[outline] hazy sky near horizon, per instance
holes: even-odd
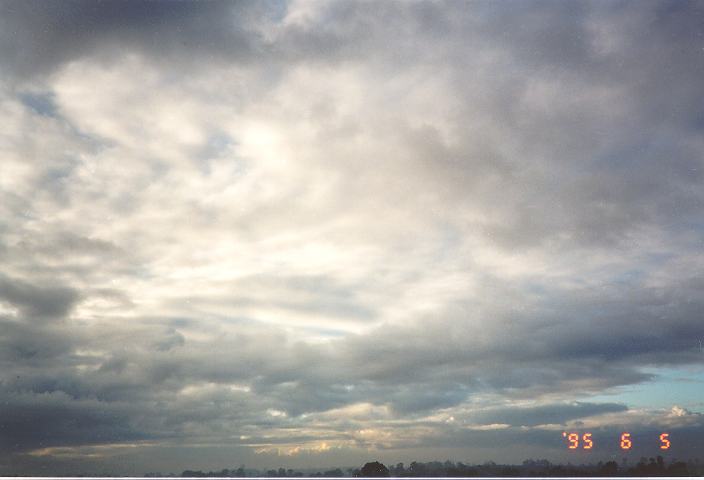
[[[517,462],[529,457],[586,461],[622,457],[617,438],[626,429],[639,436],[632,457],[656,451],[659,432],[672,432],[671,457],[687,458],[704,451],[704,77],[704,2],[446,2],[274,1],[252,2],[41,2],[0,0],[0,474],[95,472],[128,473],[233,467],[359,465],[364,461],[445,460]],[[568,454],[560,432],[590,430],[598,441],[595,451]]]

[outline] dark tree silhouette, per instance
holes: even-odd
[[[384,465],[377,461],[366,463],[362,468],[360,472],[360,476],[365,477],[389,477],[390,475],[388,468]]]
[[[614,461],[608,461],[604,464],[599,466],[599,475],[608,476],[616,476],[619,469],[618,464]]]
[[[184,470],[180,476],[208,478],[217,477],[227,477],[231,478],[247,476],[260,477],[264,476],[281,478],[290,477],[299,477],[324,478],[348,476],[359,477],[394,477],[398,478],[421,477],[530,477],[633,477],[688,477],[699,476],[704,478],[704,466],[697,460],[690,460],[686,462],[674,460],[667,462],[661,455],[653,458],[642,457],[636,465],[630,466],[625,462],[621,465],[612,460],[595,464],[567,465],[553,464],[546,459],[528,459],[520,465],[500,464],[493,462],[486,462],[482,464],[468,465],[461,462],[412,462],[407,468],[402,462],[388,468],[378,461],[366,463],[361,469],[348,468],[344,471],[340,468],[329,469],[323,472],[311,470],[305,473],[284,468],[272,469],[265,471],[254,469],[245,470],[244,465],[237,469],[223,469],[219,471]],[[144,476],[155,476],[155,474],[148,474]]]

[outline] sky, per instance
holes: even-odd
[[[704,42],[704,2],[470,1],[55,2],[2,0],[0,10],[0,474],[179,472],[186,469],[358,466],[375,459],[387,463],[438,460],[509,463],[536,457],[576,463],[655,454],[686,460],[704,452]],[[570,451],[561,432],[593,433],[595,449]],[[629,453],[618,448],[621,432],[632,432],[635,445]],[[670,432],[671,449],[659,451],[658,435]]]

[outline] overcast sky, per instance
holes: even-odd
[[[103,472],[125,474],[239,467],[359,466],[366,461],[438,460],[520,462],[529,457],[578,462],[623,457],[617,438],[628,430],[638,439],[630,457],[659,452],[658,434],[671,432],[670,458],[687,459],[704,450],[704,40],[704,2],[354,2],[76,2],[1,1],[0,12],[0,474]],[[597,442],[592,452],[568,452],[561,432],[592,432]]]

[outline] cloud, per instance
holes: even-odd
[[[256,54],[260,43],[256,28],[247,28],[248,23],[270,15],[270,8],[276,5],[235,4],[217,1],[201,7],[187,4],[173,4],[161,1],[125,6],[113,1],[102,2],[98,5],[78,0],[60,7],[38,3],[8,2],[3,5],[3,35],[0,55],[10,74],[31,75],[44,75],[64,64],[85,56],[99,56],[105,61],[121,56],[125,51],[138,51],[157,59],[167,57],[180,60],[201,55],[212,57],[224,56],[229,60],[250,59]]]
[[[534,407],[519,407],[513,406],[509,408],[493,409],[483,412],[475,417],[475,421],[480,424],[506,424],[514,426],[534,426],[548,424],[564,424],[569,420],[578,419],[610,412],[623,412],[627,410],[626,405],[616,404],[599,404],[577,402],[570,404],[557,404]]]
[[[0,277],[0,298],[21,310],[28,319],[35,321],[40,321],[47,318],[54,319],[60,319],[68,314],[78,299],[78,292],[68,287],[37,286],[5,277]]]
[[[643,430],[671,427],[691,439],[702,428],[697,407],[678,400],[671,411],[589,401],[590,396],[658,380],[648,369],[700,366],[702,189],[701,91],[698,10],[690,4],[533,2],[508,9],[497,3],[314,2],[90,3],[75,1],[58,6],[39,2],[4,2],[0,8],[0,95],[2,170],[0,177],[0,394],[10,407],[3,418],[2,451],[31,474],[44,465],[117,465],[124,458],[157,463],[130,449],[133,444],[160,455],[163,470],[185,459],[184,449],[197,448],[216,463],[227,457],[223,444],[248,462],[278,462],[279,451],[302,463],[313,458],[358,459],[374,448],[395,456],[465,454],[451,447],[476,448],[477,456],[562,454],[561,429],[586,424],[599,440],[611,438],[620,422]]]
[[[58,392],[46,393],[42,395],[19,394],[3,391],[4,404],[0,420],[3,427],[0,440],[3,452],[14,451],[24,451],[44,446],[61,445],[67,446],[143,439],[146,435],[133,424],[135,418],[131,416],[124,406],[108,405],[96,401],[69,399],[64,393]]]

